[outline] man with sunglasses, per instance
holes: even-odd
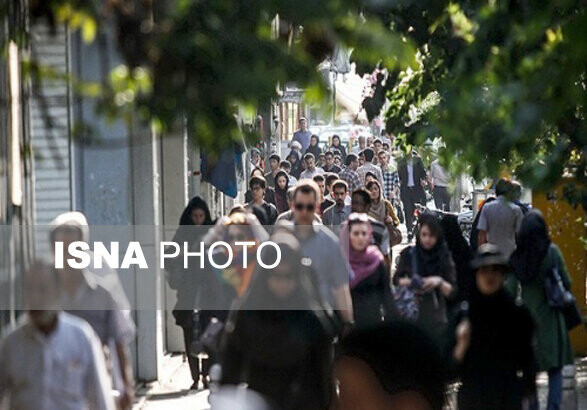
[[[348,262],[343,256],[339,244],[338,238],[328,229],[322,225],[313,223],[319,197],[318,188],[315,182],[306,180],[299,183],[295,188],[293,195],[293,219],[296,229],[296,234],[300,242],[304,256],[312,261],[312,267],[316,275],[316,281],[319,293],[324,301],[328,303],[338,311],[344,322],[352,323],[353,318],[352,303],[349,288],[349,269]]]

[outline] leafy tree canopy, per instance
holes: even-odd
[[[429,138],[441,136],[447,148],[444,163],[457,171],[465,170],[476,178],[495,177],[506,169],[534,189],[548,190],[566,174],[574,176],[574,181],[566,186],[567,200],[587,206],[585,157],[587,153],[587,130],[585,125],[587,49],[587,19],[584,1],[563,0],[543,1],[534,0],[484,1],[401,0],[382,18],[388,21],[392,30],[410,39],[418,48],[418,69],[390,69],[386,78],[378,83],[378,94],[387,97],[367,102],[370,116],[378,115],[385,102],[385,116],[387,130],[401,136],[410,144],[420,144]]]
[[[71,0],[29,0],[29,13],[33,21],[43,19],[53,25],[63,23],[80,30],[83,39],[89,43],[106,30],[114,30],[118,49],[126,64],[114,69],[102,84],[78,84],[77,91],[99,98],[101,112],[110,118],[132,118],[136,115],[164,131],[181,122],[185,115],[189,129],[199,145],[207,149],[217,151],[241,136],[235,115],[236,107],[254,113],[257,107],[265,107],[277,97],[277,85],[292,81],[307,89],[308,98],[326,102],[325,88],[316,66],[329,57],[337,45],[353,49],[353,59],[363,66],[374,66],[381,61],[388,67],[406,68],[410,65],[416,66],[414,46],[402,36],[388,29],[377,16],[372,17],[369,6],[358,0],[329,0],[318,2],[311,0],[186,0],[164,1],[126,0],[93,1]],[[24,48],[28,39],[23,33],[23,18],[17,18],[9,34]],[[2,14],[12,17],[19,14],[7,4]],[[33,60],[27,64],[28,70],[40,70]]]

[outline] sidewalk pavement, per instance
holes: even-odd
[[[141,385],[137,390],[137,398],[132,410],[166,410],[170,409],[179,410],[205,410],[210,408],[208,401],[208,390],[193,391],[189,389],[192,383],[189,367],[185,359],[183,354],[172,354],[164,356],[160,381]]]
[[[198,391],[189,390],[191,379],[188,366],[182,354],[165,355],[163,366],[161,381],[150,383],[140,386],[137,392],[137,401],[132,410],[165,410],[169,409],[180,410],[206,410],[210,408],[208,401],[208,390]],[[576,384],[576,390],[566,390],[562,410],[570,410],[587,409],[587,357],[576,360],[576,374],[574,380]],[[538,376],[538,393],[540,401],[540,410],[546,409],[547,385],[547,378],[544,373]],[[456,409],[454,403],[456,398],[454,394],[449,394],[449,400],[451,404],[446,409]],[[573,379],[566,379],[565,387],[573,383]],[[575,396],[572,391],[576,392]]]

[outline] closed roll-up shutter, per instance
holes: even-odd
[[[71,210],[72,203],[71,164],[70,136],[69,83],[62,77],[45,76],[38,82],[33,75],[31,87],[30,129],[34,158],[33,164],[34,184],[34,221],[37,226],[46,226],[59,214]],[[32,28],[31,52],[34,60],[54,73],[69,74],[68,59],[69,48],[67,30],[62,26],[58,26],[55,34],[51,33],[48,25],[38,24]],[[39,229],[35,239],[37,253],[48,250],[48,239],[44,230]]]

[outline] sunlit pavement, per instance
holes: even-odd
[[[139,390],[137,403],[132,410],[202,410],[209,409],[208,398],[208,391],[192,391],[188,390],[191,380],[187,363],[182,361],[182,355],[166,356],[164,366],[168,369],[170,376],[166,381],[145,386]],[[567,404],[562,410],[568,410],[587,409],[587,357],[577,361],[577,368],[575,377],[577,406]],[[538,379],[539,395],[541,404],[540,409],[546,409],[545,405],[547,393],[547,379],[545,375],[540,375]],[[448,394],[450,403],[455,403],[455,394]],[[446,409],[455,410],[456,406],[450,406]]]

